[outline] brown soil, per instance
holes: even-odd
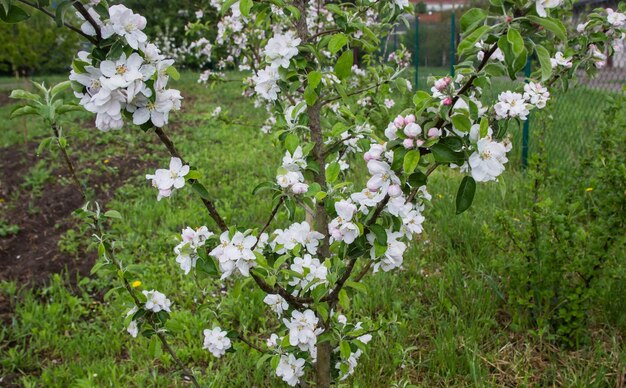
[[[20,286],[26,283],[37,285],[45,283],[51,274],[66,270],[70,275],[70,279],[74,279],[76,274],[87,275],[96,260],[95,253],[81,253],[77,259],[59,251],[58,242],[61,236],[77,222],[71,213],[84,204],[82,196],[74,186],[69,184],[65,186],[55,182],[58,179],[49,179],[45,185],[41,196],[34,198],[21,187],[24,174],[40,159],[36,154],[37,143],[33,142],[25,146],[21,145],[1,150],[0,167],[0,210],[4,220],[19,227],[19,232],[0,239],[0,280],[16,280]],[[101,205],[110,200],[116,188],[124,184],[128,178],[136,176],[138,170],[147,169],[147,164],[135,156],[148,150],[135,150],[136,155],[110,157],[108,165],[116,168],[116,173],[104,172],[89,177],[88,186],[95,189],[95,198]],[[53,177],[67,176],[65,166],[54,172]],[[76,144],[84,152],[89,152],[90,144]],[[97,171],[102,170],[88,163],[81,168],[92,167]],[[2,309],[0,300],[0,315]],[[77,172],[80,176],[80,167]]]

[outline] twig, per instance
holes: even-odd
[[[53,19],[56,20],[56,16],[52,13],[46,9],[42,7],[37,4],[24,0],[16,0],[23,4],[33,8],[39,11]],[[78,28],[64,21],[63,25],[69,29],[79,34],[94,44],[97,44],[98,41],[91,36],[88,35]]]
[[[258,244],[261,236],[269,226],[277,213],[285,198],[284,196],[281,196],[278,203],[276,205],[272,211],[267,221],[261,230],[258,235],[257,240],[251,249],[252,250],[254,250]]]
[[[74,182],[81,194],[84,200],[86,199],[86,195],[78,178],[70,158],[65,149],[61,144],[59,140],[60,138],[60,134],[56,123],[51,125],[56,140],[67,167]]]
[[[185,376],[189,378],[194,385],[194,386],[199,388],[200,386],[196,379],[194,375],[177,356],[175,352],[171,347],[168,342],[166,337],[162,332],[158,331],[158,327],[149,319],[148,322],[152,328],[153,328],[165,349],[169,353],[181,370]],[[127,279],[121,276],[125,288],[133,300],[135,304],[138,308],[144,308],[143,304],[139,301]],[[122,271],[123,266],[114,256],[112,252],[109,252],[109,256],[116,264]]]
[[[72,2],[72,6],[82,15],[84,19],[92,25],[96,33],[97,41],[102,40],[102,35],[100,27],[88,11],[80,1],[76,0]]]
[[[174,144],[170,138],[165,133],[162,128],[156,127],[155,132],[161,141],[166,147],[172,157],[176,157],[180,159],[183,164],[186,164],[183,158],[176,148]],[[217,210],[213,202],[207,199],[201,198],[203,203],[208,210],[211,217],[217,224],[221,231],[226,231],[228,228],[225,222]],[[190,180],[190,183],[194,184],[195,180]]]

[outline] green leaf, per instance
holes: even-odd
[[[447,163],[462,164],[464,157],[463,152],[457,152],[453,151],[450,147],[444,144],[438,143],[431,146],[430,148],[434,157],[435,161],[439,163]]]
[[[465,115],[461,114],[457,114],[451,117],[452,124],[453,122],[454,127],[460,131],[467,133],[470,131],[472,125],[470,119]]]
[[[206,189],[200,182],[196,181],[191,185],[193,190],[200,195],[203,199],[208,200],[210,199],[209,193]]]
[[[314,90],[318,86],[322,78],[322,73],[319,71],[313,71],[308,74],[308,86],[313,88]]]
[[[240,2],[239,7],[242,15],[246,17],[248,17],[253,6],[253,0],[240,0]]]
[[[317,92],[316,94],[315,88],[310,85],[305,88],[304,93],[304,98],[308,106],[309,105],[310,106],[314,105],[318,97]]]
[[[481,26],[475,30],[463,39],[460,43],[458,47],[458,53],[463,54],[466,50],[474,48],[475,44],[480,40],[485,33],[492,28],[489,26]]]
[[[14,109],[11,113],[9,117],[11,119],[13,119],[17,117],[28,115],[37,115],[39,114],[39,110],[31,106],[27,105],[25,106],[19,106]]]
[[[476,189],[476,183],[474,179],[470,176],[465,176],[462,181],[459,187],[456,198],[456,214],[460,214],[466,210],[470,207],[473,201]]]
[[[36,94],[20,89],[15,89],[17,90],[13,90],[9,96],[9,98],[16,99],[28,100],[36,102],[41,103],[42,99],[42,97]]]
[[[485,11],[479,8],[473,8],[466,12],[460,19],[461,31],[465,33],[466,32],[470,31],[476,27],[486,19],[487,15]]]
[[[11,4],[6,13],[0,12],[0,20],[6,23],[13,24],[21,22],[30,18],[29,14],[21,8]]]
[[[73,1],[71,0],[63,0],[58,3],[57,4],[55,12],[55,18],[56,22],[59,27],[63,26],[65,22],[64,17],[65,19],[65,13],[67,10],[71,5]]]
[[[376,239],[377,242],[382,246],[387,246],[387,233],[381,225],[375,224],[372,225],[367,228],[375,235]]]
[[[176,68],[173,66],[171,66],[167,68],[166,73],[174,80],[178,80],[180,79],[180,75]]]
[[[542,81],[548,80],[552,75],[553,71],[550,59],[550,55],[547,49],[540,45],[536,45],[535,49],[541,68],[541,77]]]
[[[515,57],[517,57],[521,54],[524,49],[524,42],[522,36],[518,30],[513,28],[509,28],[507,35],[507,40],[511,45]]]
[[[105,217],[118,219],[122,219],[122,216],[120,212],[115,210],[110,210],[104,213],[104,215]]]
[[[484,117],[482,117],[480,122],[479,137],[481,139],[487,136],[488,134],[489,125],[489,121],[488,118]]]
[[[343,79],[351,75],[352,68],[354,59],[352,50],[345,50],[339,58],[334,68],[335,75],[340,79]]]
[[[160,357],[162,353],[161,343],[159,337],[155,335],[151,338],[148,351],[149,351],[150,356],[155,359],[161,358]]]
[[[331,162],[326,169],[325,174],[326,180],[328,183],[332,183],[337,180],[338,177],[340,172],[340,165],[336,162]]]
[[[403,163],[403,167],[404,173],[408,175],[413,173],[419,162],[420,158],[420,151],[415,149],[407,152],[404,157]]]
[[[333,55],[340,51],[349,41],[349,37],[342,33],[338,33],[340,34],[336,34],[331,37],[328,43],[328,48],[329,50]]]
[[[252,194],[255,195],[260,192],[266,190],[272,190],[276,189],[276,184],[275,182],[267,181],[268,182],[263,182],[259,184],[253,189]]]
[[[71,85],[71,81],[67,81],[61,82],[54,86],[51,90],[50,95],[51,93],[51,98],[53,99],[60,93],[68,89]]]
[[[286,149],[292,154],[294,153],[294,152],[297,148],[299,144],[299,139],[296,134],[290,133],[285,137],[284,144]]]
[[[345,286],[352,288],[359,292],[367,294],[366,293],[368,292],[367,287],[363,284],[358,282],[350,281],[346,281],[345,284]]]
[[[5,15],[7,15],[9,10],[11,6],[11,0],[0,0],[0,4],[3,6],[4,14]]]
[[[424,173],[418,170],[414,173],[410,175],[408,180],[409,184],[413,187],[419,187],[425,185],[426,185],[428,178]]]
[[[205,254],[201,254],[199,259],[196,264],[196,269],[210,276],[218,276],[219,272],[216,264],[213,258]],[[198,250],[199,254],[203,250]]]
[[[348,359],[350,356],[352,352],[351,351],[350,345],[348,341],[341,341],[340,344],[340,354],[343,359]]]
[[[528,15],[527,18],[533,22],[542,26],[547,30],[553,33],[556,37],[562,41],[567,42],[567,34],[565,26],[557,19],[552,18],[548,17],[544,18],[532,15]]]
[[[83,111],[84,109],[81,105],[75,104],[71,103],[73,104],[64,104],[56,108],[56,112],[58,116],[59,115],[70,112],[75,111]]]

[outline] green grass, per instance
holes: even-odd
[[[561,349],[539,337],[505,328],[501,321],[503,304],[499,297],[495,268],[507,259],[507,252],[498,251],[485,235],[484,228],[496,228],[495,215],[497,211],[519,212],[529,205],[526,174],[519,169],[519,134],[509,169],[498,182],[480,185],[472,210],[458,216],[454,214],[454,196],[461,176],[454,172],[436,173],[431,181],[432,205],[426,212],[425,234],[412,248],[403,270],[369,277],[370,294],[352,300],[356,318],[398,320],[383,335],[375,337],[347,385],[364,387],[417,385],[428,386],[562,385],[571,386],[614,386],[617,380],[616,371],[623,371],[626,354],[619,329],[609,326],[599,311],[593,317],[595,342],[574,352]],[[13,303],[12,321],[0,329],[0,374],[23,386],[182,386],[185,382],[167,353],[154,360],[146,338],[133,339],[124,332],[123,316],[132,303],[124,297],[110,292],[110,278],[81,278],[73,288],[65,275],[54,276],[47,287],[32,289],[13,282],[2,282],[0,292]],[[142,177],[149,171],[140,171],[118,190],[107,208],[117,210],[125,217],[111,226],[120,243],[118,255],[126,265],[132,264],[144,288],[164,291],[175,304],[169,327],[180,359],[192,366],[204,386],[276,386],[280,384],[268,364],[256,368],[256,356],[238,343],[237,352],[217,360],[202,349],[202,329],[218,324],[265,338],[277,324],[275,316],[267,311],[261,302],[263,296],[247,281],[226,282],[229,294],[221,294],[222,283],[216,280],[184,276],[173,259],[174,238],[185,225],[213,225],[196,196],[188,189],[178,191],[170,200],[155,202],[156,192]],[[182,154],[205,174],[202,179],[229,224],[256,226],[263,222],[270,209],[268,199],[264,194],[251,195],[252,188],[261,181],[272,179],[280,160],[269,137],[259,132],[264,117],[240,97],[240,88],[231,83],[222,88],[208,89],[195,83],[193,74],[184,74],[178,85],[187,98],[184,110],[173,117],[170,129]],[[76,139],[97,145],[87,153],[75,148],[74,152],[82,164],[103,160],[138,144],[153,143],[153,136],[132,128],[104,135],[88,125],[89,114],[77,114],[74,121],[66,125],[71,144]],[[592,128],[597,116],[584,118],[557,110],[548,145],[561,140],[576,156],[593,135]],[[0,145],[19,147],[24,134],[6,119],[11,107],[3,106],[0,111]],[[218,105],[252,126],[223,125],[210,118],[210,113]],[[26,138],[33,141],[46,136],[46,128],[28,120]],[[163,166],[169,158],[164,148],[150,145],[150,157]],[[575,110],[588,96],[566,94],[562,105]],[[41,167],[34,166],[27,184],[38,185],[46,177]],[[42,157],[50,163],[56,156],[48,153]],[[554,145],[550,153],[564,148]],[[281,217],[276,225],[288,222]]]

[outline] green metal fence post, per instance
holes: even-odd
[[[522,138],[522,166],[524,169],[527,168],[528,164],[529,139],[529,130],[530,114],[524,122]],[[529,82],[529,78],[531,73],[531,58],[529,57],[526,64],[525,69],[525,73],[526,81],[524,82]]]
[[[450,72],[451,76],[455,76],[455,71],[454,67],[455,63],[455,50],[456,40],[455,23],[456,15],[454,9],[453,12],[451,16],[451,41],[450,62]]]
[[[414,90],[418,90],[419,86],[418,81],[419,83],[419,16],[417,13],[415,16],[415,44],[414,65],[415,69],[414,84]]]

